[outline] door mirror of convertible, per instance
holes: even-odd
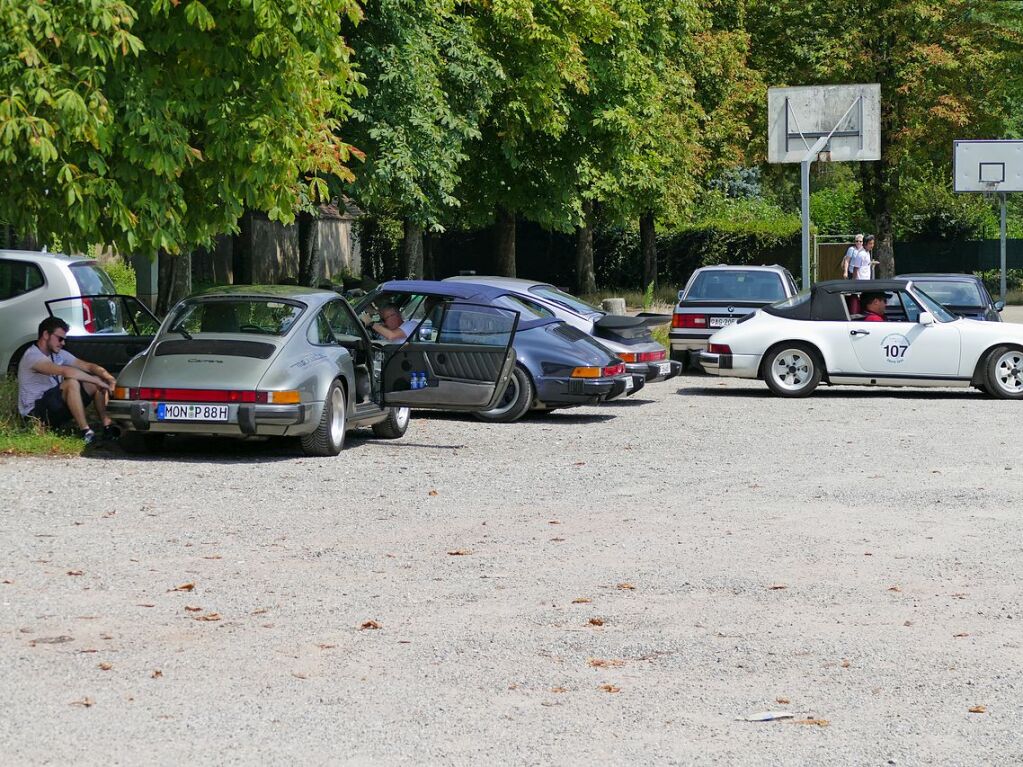
[[[1005,302],[1000,300],[994,303],[994,308],[996,312],[1002,312],[1005,307]]]
[[[936,322],[932,314],[928,312],[922,312],[919,316],[918,323],[922,325],[932,325]]]

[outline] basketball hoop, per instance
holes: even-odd
[[[818,152],[817,159],[818,162],[831,162],[832,156],[830,150],[826,150],[819,153]]]
[[[981,184],[982,190],[981,190],[985,198],[991,198],[997,194],[999,183],[994,181],[982,181]]]

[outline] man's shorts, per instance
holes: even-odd
[[[59,428],[72,420],[72,415],[62,396],[60,386],[57,385],[47,391],[38,399],[29,415],[38,419],[51,428]],[[92,401],[92,397],[83,386],[81,392],[83,404],[86,408]]]

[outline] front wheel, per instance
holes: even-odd
[[[1010,347],[998,347],[989,354],[985,366],[985,382],[987,392],[994,397],[1006,399],[1023,399],[1023,350]]]
[[[393,407],[389,409],[387,417],[384,420],[372,425],[372,430],[375,437],[387,439],[397,439],[403,437],[406,432],[410,418],[410,408],[406,407]]]
[[[823,367],[816,353],[805,344],[787,343],[778,346],[769,351],[765,358],[763,369],[764,380],[772,392],[780,396],[789,397],[804,397],[812,393],[817,387],[822,377]]]
[[[496,406],[491,410],[475,413],[476,417],[483,421],[496,422],[513,422],[522,418],[531,407],[534,397],[535,390],[529,374],[524,368],[516,364],[509,379],[507,388]]]
[[[300,438],[302,449],[307,455],[326,457],[338,455],[343,447],[347,428],[347,414],[345,393],[340,383],[336,378],[329,387],[320,421],[315,431]]]

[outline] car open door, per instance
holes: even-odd
[[[383,405],[459,411],[480,411],[492,409],[503,395],[515,362],[515,353],[512,346],[520,314],[513,310],[478,304],[454,301],[440,304],[403,343],[377,344],[375,353],[380,360]]]
[[[135,297],[126,295],[105,294],[103,295],[79,296],[48,300],[46,304],[49,314],[68,322],[66,349],[80,359],[101,365],[115,375],[137,354],[148,348],[161,323],[144,304]]]

